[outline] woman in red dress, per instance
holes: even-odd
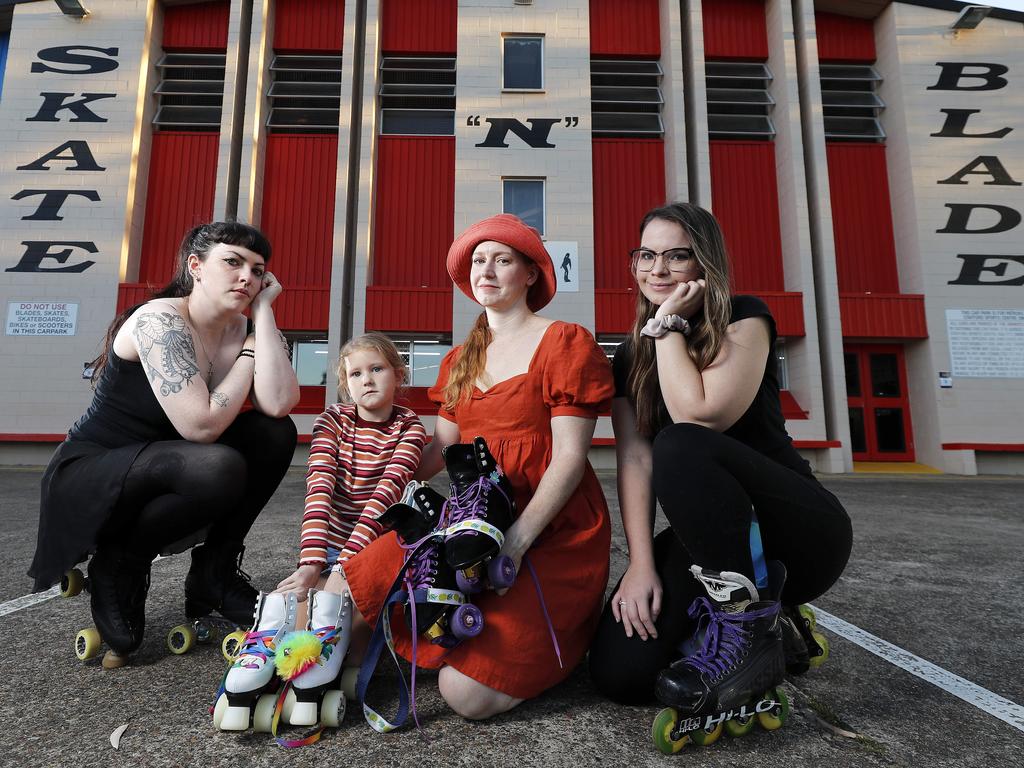
[[[504,593],[486,591],[474,599],[486,618],[482,634],[450,650],[420,642],[416,664],[439,669],[439,691],[449,706],[464,718],[483,719],[507,711],[565,679],[585,654],[599,615],[608,577],[610,526],[606,500],[587,458],[598,412],[607,408],[614,390],[609,363],[589,332],[581,326],[535,315],[555,296],[556,282],[552,262],[537,232],[512,215],[500,214],[473,225],[453,242],[446,264],[455,285],[485,308],[465,342],[446,356],[430,396],[440,407],[433,441],[425,451],[418,477],[428,479],[443,467],[442,449],[481,435],[513,486],[519,515],[505,535],[502,553],[512,558],[522,576]],[[392,532],[376,541],[344,566],[348,587],[361,615],[373,626],[405,555]],[[525,554],[537,575],[561,655],[559,661],[535,586],[521,565]],[[410,659],[411,639],[404,620],[391,621],[396,651]]]

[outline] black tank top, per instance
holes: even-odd
[[[69,431],[68,439],[88,441],[109,448],[115,448],[135,443],[183,439],[173,426],[153,392],[141,363],[125,360],[117,356],[111,344],[107,363],[97,384],[92,401],[86,412]]]
[[[777,334],[774,320],[766,304],[756,297],[741,295],[732,297],[732,312],[730,323],[751,317],[764,317],[770,326],[770,346],[764,374],[757,392],[749,407],[733,425],[723,433],[747,445],[762,454],[808,477],[813,477],[809,464],[797,452],[786,430],[779,397],[778,364],[774,350]],[[632,360],[631,341],[627,340],[617,348],[613,363],[616,390],[615,397],[630,397],[627,382]],[[659,405],[656,433],[673,424],[663,400]]]

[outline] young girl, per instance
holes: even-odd
[[[339,593],[341,586],[340,566],[378,537],[383,529],[376,519],[399,498],[419,464],[427,434],[412,410],[392,404],[397,388],[404,384],[408,373],[397,348],[384,334],[370,333],[349,341],[341,350],[338,370],[340,403],[332,405],[315,421],[308,462],[307,491],[300,540],[299,567],[278,585],[277,592],[297,592],[302,600],[310,588],[317,587]],[[325,583],[321,576],[329,570],[330,576]]]

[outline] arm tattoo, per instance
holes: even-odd
[[[216,403],[223,408],[227,407],[229,402],[229,397],[223,393],[216,391],[210,392],[210,400]]]
[[[159,381],[161,395],[166,396],[180,392],[199,371],[193,339],[181,316],[166,312],[147,312],[137,316],[134,333],[140,352],[140,359],[151,381]]]
[[[278,334],[290,362],[291,362],[293,358],[293,354],[291,346],[288,341],[284,334],[280,331],[278,331]]]

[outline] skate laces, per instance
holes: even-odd
[[[493,489],[499,491],[507,500],[507,496],[498,482],[497,471],[490,476],[482,476],[459,492],[453,483],[451,493],[446,505],[449,526],[468,520],[482,517],[486,506],[487,495]]]
[[[688,609],[689,616],[697,621],[696,635],[704,634],[703,642],[696,652],[684,658],[683,663],[701,673],[717,679],[736,666],[747,653],[752,632],[743,625],[754,620],[776,615],[780,606],[775,602],[763,608],[732,613],[725,611],[706,597],[697,597]]]
[[[234,666],[252,668],[259,666],[250,663],[242,664],[242,659],[247,656],[256,657],[265,664],[269,657],[273,657],[275,650],[275,644],[273,639],[278,633],[277,629],[262,631],[248,631],[238,651]]]

